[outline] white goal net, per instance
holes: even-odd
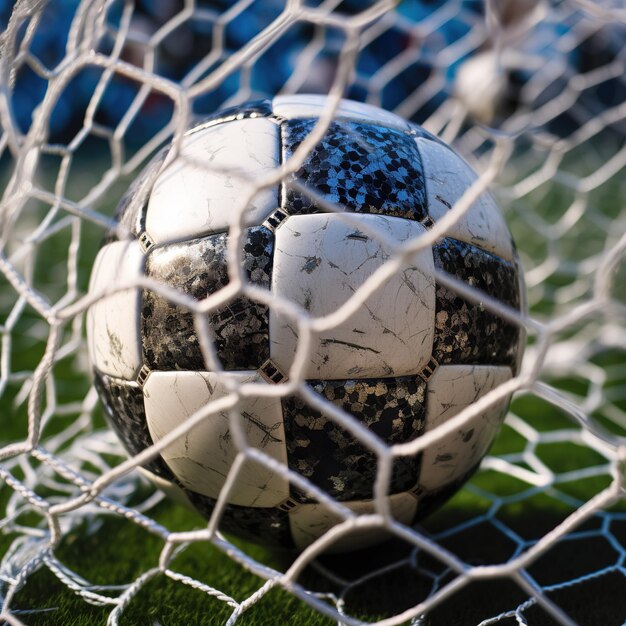
[[[99,619],[122,625],[145,613],[145,623],[196,623],[185,605],[177,608],[181,621],[162,620],[149,611],[160,602],[148,592],[156,578],[193,591],[206,624],[242,622],[260,606],[288,605],[302,623],[461,624],[580,624],[618,626],[626,622],[623,588],[626,582],[626,182],[626,7],[617,0],[411,0],[407,2],[319,0],[19,0],[0,10],[0,330],[0,624],[54,623],[61,601],[79,617],[85,606],[103,606]],[[481,176],[448,213],[451,227],[485,188],[494,194],[518,246],[527,284],[528,314],[519,315],[493,301],[485,305],[526,330],[528,343],[520,373],[455,417],[454,428],[513,391],[513,402],[497,441],[475,476],[450,502],[412,528],[391,519],[382,489],[376,492],[375,513],[358,518],[333,501],[344,532],[359,526],[385,526],[395,538],[389,545],[347,557],[323,555],[327,536],[292,558],[275,558],[219,531],[220,505],[207,524],[157,492],[135,468],[166,444],[128,460],[114,433],[105,425],[88,363],[84,318],[95,297],[86,295],[90,272],[103,235],[113,226],[116,203],[145,163],[171,140],[178,141],[193,122],[218,109],[277,94],[326,93],[327,125],[341,97],[378,105],[420,125],[453,146]],[[152,557],[121,580],[118,575],[135,546],[119,545],[118,537],[144,537]],[[220,575],[183,556],[209,550],[221,569]],[[445,424],[412,445],[413,454],[445,434]],[[44,573],[57,581],[53,604],[37,582]],[[366,447],[373,442],[344,415],[335,415]],[[86,547],[96,545],[105,558],[95,576]],[[377,457],[386,470],[402,451],[391,446]],[[464,298],[480,300],[470,287],[450,282]],[[103,298],[132,286],[120,276]],[[236,479],[237,462],[227,485]]]

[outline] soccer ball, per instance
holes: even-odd
[[[405,443],[433,429],[518,372],[525,337],[517,326],[440,284],[435,273],[439,269],[515,309],[524,309],[522,272],[511,236],[491,196],[485,192],[441,240],[411,256],[352,316],[332,329],[315,334],[306,365],[306,382],[316,393],[347,412],[387,445]],[[414,239],[431,229],[476,178],[469,166],[446,145],[423,129],[377,107],[342,100],[334,122],[294,175],[257,193],[243,214],[243,270],[249,282],[297,305],[314,318],[332,313],[391,256],[390,245]],[[187,132],[178,153],[167,148],[150,163],[122,200],[116,218],[132,236],[122,240],[111,232],[96,259],[89,288],[95,294],[119,279],[132,280],[145,276],[200,301],[228,284],[227,255],[228,233],[242,199],[256,181],[290,159],[314,126],[325,104],[323,96],[282,96],[225,110]],[[229,384],[281,385],[289,375],[298,342],[297,324],[286,312],[240,295],[206,316],[224,373],[208,372],[190,311],[157,290],[132,288],[98,300],[88,312],[88,342],[96,386],[110,423],[131,456],[158,441],[211,401],[229,394]],[[373,487],[377,471],[376,455],[331,418],[308,405],[300,396],[259,396],[243,398],[238,410],[248,443],[297,473],[356,513],[374,512]],[[302,550],[342,519],[333,510],[265,465],[248,458],[239,471],[219,528],[270,545]],[[509,402],[501,401],[417,456],[396,458],[389,486],[389,506],[396,520],[409,525],[449,498],[477,468],[499,428]],[[206,418],[142,468],[157,484],[194,505],[204,516],[210,516],[237,452],[227,410]],[[383,531],[359,532],[342,538],[336,549],[343,550],[374,544],[387,536]],[[340,211],[352,212],[348,222]]]

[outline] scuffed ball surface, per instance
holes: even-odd
[[[509,232],[491,196],[485,192],[436,245],[414,255],[348,320],[314,337],[306,370],[307,385],[317,394],[348,413],[387,445],[410,442],[447,420],[516,373],[524,343],[519,329],[480,303],[464,299],[437,280],[437,271],[446,273],[513,309],[521,308],[523,279]],[[435,137],[388,112],[345,100],[327,133],[292,176],[258,194],[245,212],[240,257],[247,282],[297,304],[314,317],[331,313],[394,254],[387,242],[404,243],[422,235],[446,214],[476,177],[464,161]],[[106,237],[92,272],[91,291],[98,290],[119,276],[129,279],[144,275],[198,302],[228,285],[228,229],[240,200],[262,176],[291,157],[315,125],[324,100],[315,96],[284,96],[223,111],[188,132],[176,160],[166,150],[155,158],[121,201],[116,219],[130,229],[131,239],[120,242],[112,232]],[[229,394],[227,379],[234,383],[280,384],[288,375],[299,339],[295,322],[266,304],[240,295],[205,315],[224,374],[213,373],[203,359],[193,314],[187,308],[148,288],[122,291],[92,305],[88,317],[88,344],[97,388],[110,423],[131,456],[153,444],[208,403]],[[248,442],[357,513],[373,512],[373,485],[377,472],[376,455],[331,418],[296,396],[243,398],[238,412]],[[244,463],[220,524],[222,529],[268,545],[302,549],[340,520],[332,510],[266,466],[250,460]],[[417,456],[395,459],[389,489],[390,508],[397,520],[408,525],[451,496],[475,470],[495,436],[509,404],[505,399]],[[206,517],[210,516],[236,454],[227,412],[209,416],[143,468],[178,491]],[[374,532],[342,540],[341,550],[377,543],[385,536]],[[354,213],[349,224],[327,208]],[[157,180],[151,189],[144,181],[158,169]]]

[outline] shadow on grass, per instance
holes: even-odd
[[[622,626],[626,619],[626,604],[624,597],[626,578],[623,562],[626,543],[626,522],[613,521],[610,535],[603,535],[600,517],[594,516],[572,534],[543,554],[528,568],[527,574],[546,589],[546,596],[581,626]],[[415,551],[401,541],[392,540],[373,549],[348,554],[323,557],[320,561],[324,568],[354,585],[343,588],[346,614],[368,621],[397,615],[427,599],[431,593],[456,578],[456,574],[434,556],[422,550]],[[441,539],[437,542],[468,565],[475,566],[505,563],[530,544],[517,544],[498,529],[501,525],[524,526],[528,537],[541,537],[547,528],[554,528],[563,520],[567,512],[530,507],[521,515],[498,515],[497,526],[485,520]],[[514,610],[529,598],[514,580],[504,577],[470,582],[431,610],[420,624],[427,626],[477,626],[484,620]],[[327,577],[309,567],[301,581],[308,589],[331,590],[340,595],[342,590],[338,585],[333,589]],[[558,623],[541,606],[531,606],[523,612],[532,626],[551,626]],[[437,514],[450,528],[466,520],[466,513],[445,508]],[[401,566],[376,576],[376,572],[403,561]],[[504,626],[518,624],[513,618],[498,622]]]

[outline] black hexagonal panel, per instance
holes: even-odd
[[[283,398],[283,411],[289,467],[308,479],[337,500],[346,501],[372,498],[377,471],[376,455],[336,423],[309,406],[299,397]],[[358,380],[314,381],[309,383],[317,393],[348,412],[389,445],[406,442],[418,437],[424,430],[426,383],[415,377]],[[402,457],[395,460],[389,493],[398,493],[414,487],[418,479],[419,457]],[[292,487],[292,495],[297,501],[308,502],[313,501]]]
[[[420,157],[414,138],[396,130],[363,123],[341,120],[332,123],[320,143],[312,150],[299,170],[283,184],[282,205],[290,214],[306,214],[324,211],[313,200],[293,187],[294,180],[312,189],[326,201],[343,207],[347,210],[361,213],[378,214],[421,220],[427,216],[424,179]],[[313,128],[317,120],[295,120],[285,121],[281,127],[283,162],[290,158]]]
[[[435,331],[433,354],[440,364],[457,364],[514,365],[518,348],[519,328],[486,309],[483,304],[468,301],[452,290],[437,283]],[[473,245],[450,238],[445,238],[433,247],[435,267],[444,271],[512,308],[520,309],[519,275],[514,265]]]
[[[146,267],[147,275],[198,300],[216,292],[229,282],[227,266],[227,233],[222,233],[186,242],[173,244],[154,249],[148,256]],[[174,304],[154,291],[144,290],[141,317],[142,344],[144,360],[150,369],[163,370],[206,370],[195,328],[192,314],[184,308]],[[269,308],[240,296],[208,316],[214,335],[218,355],[224,368],[228,370],[257,369],[269,356]],[[246,229],[244,237],[243,263],[249,282],[269,289],[271,279],[274,241],[273,234],[263,226]]]

